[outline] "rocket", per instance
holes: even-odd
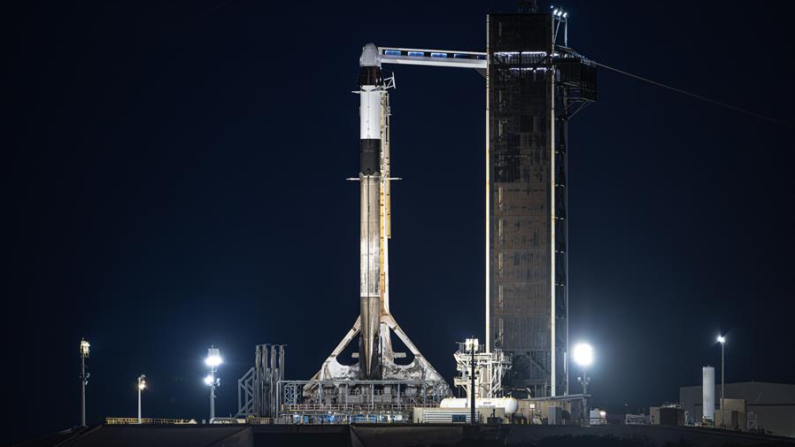
[[[423,381],[444,394],[448,388],[444,380],[424,357],[392,316],[390,309],[389,276],[389,240],[392,236],[391,219],[391,181],[400,179],[391,177],[390,107],[388,89],[394,88],[394,76],[384,78],[381,69],[381,50],[371,43],[363,47],[359,62],[358,90],[352,92],[359,95],[360,137],[359,153],[360,167],[358,177],[347,179],[358,181],[360,188],[360,283],[359,314],[354,324],[325,361],[312,380],[304,386],[304,393],[315,393],[319,402],[324,400],[322,392],[323,382],[330,381],[337,383],[348,380],[388,381]],[[359,350],[351,356],[358,360],[357,364],[340,363],[337,358],[359,336]],[[414,359],[407,363],[395,363],[396,359],[406,358],[406,352],[394,352],[391,335],[396,336],[411,353]]]
[[[360,170],[359,174],[360,192],[360,327],[361,340],[359,359],[362,373],[365,379],[379,378],[380,372],[379,333],[382,307],[381,298],[381,211],[380,203],[382,182],[381,162],[382,140],[381,126],[382,120],[382,98],[385,93],[384,83],[382,78],[380,57],[377,47],[373,44],[367,44],[363,49],[360,59],[359,85],[360,107]]]

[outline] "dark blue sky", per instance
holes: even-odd
[[[252,364],[255,343],[287,343],[287,378],[308,379],[352,324],[358,309],[358,189],[344,178],[356,175],[358,164],[357,72],[360,47],[370,41],[385,46],[485,50],[485,13],[515,10],[514,2],[274,2],[204,0],[193,2],[8,2],[3,6],[5,60],[3,156],[4,204],[3,328],[7,354],[2,371],[5,407],[15,413],[11,442],[66,428],[78,422],[77,344],[82,335],[91,341],[88,421],[136,413],[136,376],[146,373],[150,386],[143,401],[146,416],[205,418],[208,407],[202,360],[210,343],[220,347],[225,358],[217,407],[220,415],[236,411],[236,381]],[[596,404],[615,411],[677,400],[679,386],[698,383],[702,365],[719,363],[718,331],[728,331],[727,380],[795,382],[791,324],[793,292],[793,130],[695,100],[601,70],[598,102],[573,119],[570,137],[571,340],[590,340],[598,353],[591,381]],[[394,186],[394,236],[391,247],[392,313],[427,358],[451,382],[455,342],[484,330],[484,81],[476,72],[396,66],[397,90],[393,91],[393,172],[404,180]],[[784,0],[733,3],[715,0],[679,3],[569,0],[571,46],[594,60],[793,123],[792,5]]]

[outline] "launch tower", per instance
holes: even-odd
[[[487,245],[486,336],[489,349],[499,348],[512,355],[513,365],[504,384],[517,392],[526,391],[534,397],[561,395],[568,392],[567,367],[568,332],[568,260],[567,141],[569,120],[580,109],[596,99],[596,68],[568,47],[568,14],[557,8],[541,13],[530,4],[526,11],[515,14],[492,14],[488,15],[487,48],[487,184],[486,237]]]

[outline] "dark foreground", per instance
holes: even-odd
[[[183,447],[204,446],[211,447],[298,446],[349,447],[489,446],[585,447],[600,446],[613,447],[722,446],[795,446],[795,438],[784,438],[726,431],[684,427],[638,426],[571,427],[563,426],[489,425],[472,427],[461,425],[368,425],[334,425],[318,426],[278,425],[168,426],[104,425],[64,431],[45,438],[20,445],[27,447],[51,447],[58,446],[81,447],[117,446],[126,447]]]

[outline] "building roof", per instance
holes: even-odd
[[[745,399],[747,405],[795,405],[795,384],[787,384],[750,381],[748,382],[725,383],[726,393],[726,398]],[[680,402],[693,399],[700,400],[702,385],[680,387]],[[720,390],[720,382],[716,380],[716,391]]]

